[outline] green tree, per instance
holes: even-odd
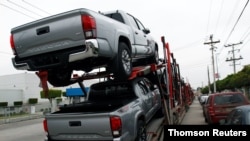
[[[44,91],[40,91],[40,94],[41,98],[47,98],[50,99],[51,98],[55,98],[63,96],[62,95],[62,90],[50,89],[49,88],[48,95],[47,97],[46,96]]]
[[[229,75],[225,78],[216,82],[217,90],[218,91],[228,90],[233,90],[237,89],[242,88],[246,89],[246,92],[248,92],[250,85],[250,65],[247,65],[240,71],[238,73]],[[202,89],[202,93],[204,90],[204,92],[208,90],[206,89],[209,87],[205,87]],[[210,88],[213,89],[213,84],[211,84]]]

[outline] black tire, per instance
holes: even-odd
[[[208,122],[208,121],[206,117],[204,119],[207,124]]]
[[[118,53],[115,60],[112,62],[114,63],[113,68],[115,68],[114,73],[115,78],[119,80],[123,80],[127,79],[130,75],[132,71],[132,63],[131,52],[128,47],[124,42],[120,42],[119,45],[118,49]]]
[[[62,69],[54,70],[49,70],[48,73],[48,82],[55,87],[60,87],[67,86],[73,83],[70,81],[71,77],[73,71],[68,69],[66,69],[60,68]]]
[[[158,64],[159,62],[159,53],[157,48],[155,46],[155,50],[153,58],[152,57],[153,62],[151,63],[155,63]]]
[[[157,111],[155,115],[157,119],[158,118],[162,118],[165,114],[164,113],[164,109],[162,105],[161,108]]]
[[[147,135],[146,126],[145,122],[144,122],[141,120],[139,120],[137,124],[137,135],[135,141],[147,141]]]
[[[48,135],[47,137],[47,141],[53,141]]]

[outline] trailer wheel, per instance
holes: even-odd
[[[132,71],[132,65],[131,52],[128,47],[124,42],[120,42],[119,44],[117,57],[116,58],[113,62],[114,64],[110,66],[114,66],[112,67],[115,68],[114,73],[116,79],[121,80],[127,79],[130,75]],[[111,69],[113,68],[108,68]]]
[[[48,73],[48,82],[55,87],[58,87],[67,86],[71,84],[72,84],[70,80],[71,78],[72,70],[66,69],[58,69],[56,70],[49,70]]]
[[[139,120],[137,126],[137,135],[135,141],[146,141],[147,139],[146,125],[145,122],[144,122],[141,120]]]

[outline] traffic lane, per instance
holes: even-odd
[[[43,129],[43,123],[42,125],[43,118],[40,119],[30,120],[18,122],[6,124],[0,125],[0,139],[4,141],[43,141],[46,135],[46,134]]]
[[[195,98],[190,106],[183,119],[181,123],[181,125],[207,125],[207,123],[206,123],[203,115],[203,111],[202,107],[197,98]]]

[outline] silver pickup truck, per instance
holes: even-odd
[[[149,29],[145,28],[139,20],[126,12],[119,10],[102,13],[83,8],[81,8],[58,14],[31,22],[11,29],[10,43],[14,54],[12,59],[13,65],[16,69],[20,70],[37,71],[44,70],[48,71],[48,82],[54,86],[66,86],[72,84],[71,79],[71,75],[74,70],[79,71],[89,72],[97,68],[103,67],[109,72],[114,74],[115,78],[120,79],[127,79],[131,73],[133,65],[147,64],[152,63],[157,63],[159,58],[158,53],[158,46],[155,40],[151,37]]]
[[[73,141],[71,140],[78,141],[146,141],[147,136],[146,125],[153,116],[164,116],[161,104],[161,96],[157,85],[155,85],[145,77],[138,77],[132,80],[122,81],[109,80],[109,81],[97,83],[90,86],[86,101],[62,106],[59,111],[45,115],[44,128],[47,135],[46,141]]]

